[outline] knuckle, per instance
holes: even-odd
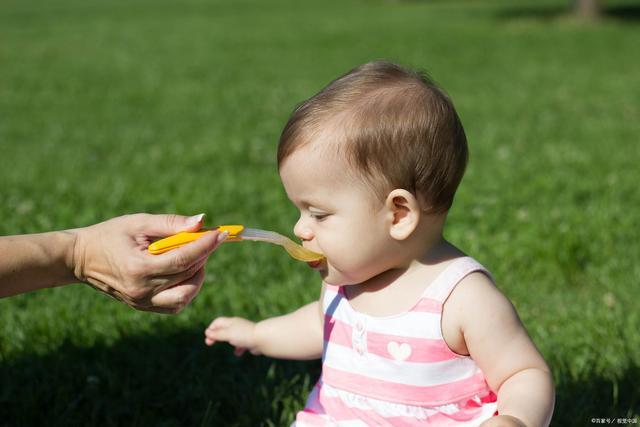
[[[130,284],[126,284],[121,287],[116,298],[120,300],[126,304],[134,308],[138,309],[144,303],[145,297],[137,287]]]
[[[126,214],[119,217],[119,219],[125,224],[129,225],[130,226],[134,225],[134,226],[141,222],[141,214]]]
[[[145,222],[147,214],[139,213],[135,213],[137,214],[129,214],[125,216],[127,220],[131,223],[140,224]]]
[[[147,298],[148,292],[147,290],[137,286],[132,286],[127,290],[128,296],[131,302],[137,306],[142,306],[142,304]]]
[[[173,229],[177,226],[178,222],[178,218],[176,214],[167,214],[165,217],[166,227],[169,229]]]
[[[180,271],[184,271],[191,267],[190,262],[190,261],[185,255],[178,253],[174,258],[173,262],[173,266],[178,270]]]
[[[202,267],[202,266],[196,263],[196,264],[190,266],[186,271],[186,275],[187,275],[190,282],[190,283],[197,284],[196,281],[197,277],[196,277],[200,271]]]
[[[118,292],[116,298],[118,299],[127,305],[137,310],[141,310],[143,306],[139,298],[136,298],[136,296],[131,294],[131,289],[125,289]]]
[[[126,300],[129,305],[135,304],[137,305],[141,305],[148,302],[150,291],[144,284],[137,280],[133,280],[129,279],[123,287],[121,293]]]
[[[122,217],[125,221],[133,232],[143,232],[146,226],[149,222],[149,214],[143,213],[138,213],[134,214],[127,214]]]

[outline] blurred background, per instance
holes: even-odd
[[[638,165],[640,158],[640,3],[634,1],[573,2],[566,0],[394,0],[290,1],[146,0],[2,0],[0,8],[0,236],[84,226],[129,212],[207,214],[207,226],[235,222],[290,234],[298,214],[283,193],[276,170],[276,146],[281,129],[294,106],[352,67],[376,58],[426,70],[452,97],[465,126],[470,146],[470,164],[449,217],[446,237],[491,269],[498,285],[511,300],[553,370],[558,392],[554,426],[585,426],[600,418],[640,420],[640,267]],[[277,361],[261,357],[234,357],[229,346],[204,347],[202,330],[217,315],[237,315],[258,319],[287,312],[318,297],[320,283],[314,272],[267,244],[224,245],[209,261],[204,289],[192,305],[176,317],[135,312],[81,284],[0,300],[0,425],[288,426],[319,374],[319,362]]]

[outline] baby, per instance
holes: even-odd
[[[465,132],[449,97],[425,76],[382,60],[355,68],[297,107],[283,130],[278,149],[279,173],[288,197],[301,213],[293,231],[306,248],[324,254],[326,261],[310,264],[323,277],[320,298],[292,313],[254,323],[243,318],[216,318],[205,331],[207,346],[223,340],[234,346],[237,356],[246,351],[277,358],[310,359],[322,357],[322,376],[308,397],[305,409],[297,414],[295,425],[402,426],[429,425],[479,426],[548,426],[555,402],[551,372],[522,325],[511,303],[496,287],[486,269],[443,238],[443,226],[468,160]]]

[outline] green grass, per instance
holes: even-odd
[[[77,227],[129,212],[208,213],[208,224],[243,223],[290,233],[297,215],[280,186],[275,163],[276,138],[293,106],[351,67],[372,59],[386,58],[426,70],[453,96],[469,137],[472,160],[447,224],[449,239],[492,269],[499,286],[512,299],[530,333],[553,369],[558,395],[554,426],[589,425],[592,417],[640,417],[639,214],[640,59],[638,21],[608,18],[598,23],[583,23],[564,16],[565,1],[355,1],[320,3],[273,1],[35,1],[3,0],[0,9],[0,234],[16,234]],[[192,305],[177,317],[138,313],[79,284],[0,301],[0,426],[51,425],[257,426],[289,424],[319,373],[319,363],[278,361],[252,357],[235,358],[228,346],[204,347],[202,330],[215,316],[232,314],[257,319],[286,312],[316,297],[320,288],[315,274],[268,245],[226,245],[208,261],[206,286]]]

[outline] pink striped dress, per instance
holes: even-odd
[[[327,286],[322,303],[325,316],[322,376],[309,396],[304,410],[297,414],[295,426],[412,426],[425,425],[448,426],[476,426],[496,413],[496,395],[489,387],[481,370],[470,357],[458,355],[449,349],[442,336],[441,317],[443,304],[457,284],[470,273],[480,271],[489,274],[479,263],[468,256],[452,261],[425,291],[415,305],[407,312],[385,317],[374,317],[355,311],[345,297],[344,289],[336,286]]]

